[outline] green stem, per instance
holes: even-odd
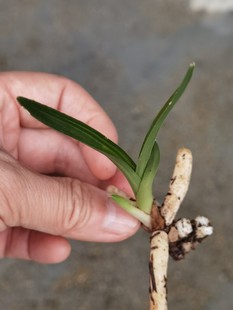
[[[133,201],[124,197],[114,194],[112,194],[111,197],[120,207],[137,219],[145,226],[150,229],[151,227],[151,216],[147,214],[138,208],[136,206],[136,201]]]

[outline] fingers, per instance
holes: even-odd
[[[0,86],[5,85],[6,94],[2,98],[3,111],[8,111],[7,118],[13,113],[9,113],[9,106],[11,106],[11,110],[17,110],[19,113],[19,121],[22,128],[43,129],[47,127],[33,118],[22,108],[18,106],[15,97],[20,96],[27,97],[48,105],[84,122],[95,128],[115,142],[117,141],[117,134],[114,126],[109,118],[103,110],[89,94],[77,84],[67,79],[53,75],[41,73],[4,73],[0,74]],[[87,147],[82,147],[82,154],[90,169],[95,176],[100,179],[107,179],[115,173],[116,169],[114,165],[107,158]],[[7,128],[12,122],[16,125],[16,117],[6,123],[4,131],[5,135],[11,135],[12,140],[12,128]],[[19,153],[25,154],[25,150],[27,150],[27,144],[21,143],[18,149]],[[12,143],[8,142],[12,150],[14,147]],[[17,139],[14,134],[14,141]],[[6,136],[5,140],[10,141]],[[16,131],[15,126],[13,131]]]
[[[136,232],[139,226],[138,221],[133,218],[118,207],[110,200],[107,197],[105,192],[91,185],[69,178],[56,178],[35,174],[28,170],[22,167],[16,162],[5,154],[2,158],[1,165],[0,196],[1,205],[0,218],[1,221],[0,226],[4,230],[4,226],[11,227],[21,226],[28,229],[35,230],[54,235],[63,236],[69,238],[90,241],[112,242],[122,240],[130,236]]]
[[[69,256],[71,249],[70,245],[67,240],[61,237],[57,236],[53,236],[39,232],[17,227],[18,228],[9,228],[0,233],[0,258],[8,257],[28,260],[32,260],[41,263],[58,263],[63,261]]]
[[[86,162],[83,157],[82,153],[74,141],[55,131],[48,129],[39,130],[31,129],[22,129],[19,139],[19,146],[21,150],[18,159],[22,164],[35,171],[46,174],[54,174],[62,176],[69,176],[94,185],[98,185],[99,181],[91,172]],[[25,147],[21,147],[22,143],[27,145]]]

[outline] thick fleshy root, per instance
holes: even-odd
[[[177,154],[175,168],[172,177],[170,181],[168,193],[165,197],[161,210],[161,214],[164,219],[167,226],[169,226],[173,221],[186,194],[189,186],[192,169],[192,154],[190,150],[186,148],[179,149]]]
[[[192,220],[183,218],[175,221],[175,217],[186,194],[189,186],[192,168],[192,156],[191,151],[185,148],[181,148],[178,152],[176,159],[176,163],[170,183],[168,192],[161,207],[155,201],[152,209],[151,216],[152,225],[150,259],[149,263],[150,277],[150,310],[167,310],[167,291],[166,287],[167,277],[167,268],[169,253],[176,261],[184,258],[186,254],[196,247],[197,244],[213,233],[213,228],[207,217],[199,216]]]
[[[150,293],[150,310],[167,310],[167,270],[169,254],[168,243],[168,236],[166,232],[162,231],[157,231],[151,234],[150,247],[151,245],[150,252],[149,268],[150,278],[150,285],[149,289]]]

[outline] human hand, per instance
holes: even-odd
[[[113,141],[117,142],[117,134],[111,121],[97,103],[77,84],[62,77],[40,73],[26,73],[12,72],[0,74],[0,238],[0,257],[10,257],[35,260],[44,263],[54,263],[62,261],[67,258],[70,252],[70,246],[66,238],[70,238],[78,240],[111,242],[123,240],[136,232],[139,226],[138,222],[108,199],[106,193],[103,189],[107,184],[112,184],[126,191],[130,191],[129,185],[111,162],[101,154],[82,144],[56,132],[35,120],[22,108],[18,105],[15,98],[19,96],[29,97],[59,110],[81,120],[101,132]]]

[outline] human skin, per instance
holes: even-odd
[[[67,239],[108,242],[114,242],[124,240],[136,232],[139,226],[138,221],[123,211],[108,198],[104,189],[107,185],[111,184],[131,194],[130,188],[124,177],[106,157],[86,146],[45,126],[33,118],[21,107],[17,104],[16,97],[21,96],[27,97],[51,106],[84,122],[98,130],[112,140],[117,143],[117,134],[114,126],[108,116],[90,95],[77,84],[63,77],[43,73],[21,72],[0,73],[0,257],[10,257],[24,259],[29,259],[42,263],[55,263],[63,261],[69,256],[71,249]]]

